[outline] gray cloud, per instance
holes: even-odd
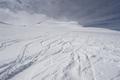
[[[23,10],[32,13],[42,13],[55,18],[64,17],[65,17],[70,20],[74,20],[78,21],[81,25],[86,26],[104,27],[114,29],[120,29],[119,27],[120,23],[120,11],[119,9],[120,5],[120,1],[118,0],[1,0],[0,3],[0,7],[3,8],[9,8],[11,10],[17,12],[15,11]]]

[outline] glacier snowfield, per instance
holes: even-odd
[[[43,22],[39,22],[35,24],[27,25],[19,25],[19,22],[15,24],[9,24],[1,22],[0,25],[0,80],[120,80],[120,33],[119,31],[115,31],[99,28],[84,28],[74,22],[65,21],[49,20],[43,20]]]

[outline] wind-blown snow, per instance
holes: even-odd
[[[28,18],[27,16],[20,16],[18,12],[19,17],[18,17],[14,15],[15,17],[11,19],[11,17],[1,22],[0,23],[0,80],[120,80],[120,32],[105,29],[97,28],[84,28],[77,24],[77,22],[60,21],[52,19],[49,18],[43,15],[29,15],[27,14],[29,17],[30,21],[28,20],[24,20]],[[40,17],[36,20],[35,17]],[[21,13],[25,15],[26,13]]]

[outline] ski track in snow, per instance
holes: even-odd
[[[2,63],[0,63],[0,80],[120,80],[120,35],[117,35],[113,34],[113,35],[105,33],[104,34],[95,32],[74,31],[70,31],[72,32],[63,32],[63,34],[55,35],[53,32],[52,36],[47,33],[46,32],[47,35],[39,36],[32,39],[24,40],[13,40],[1,41],[0,44],[0,52],[2,55],[2,51],[6,50],[7,47],[14,47],[18,45],[19,44],[23,44],[25,45],[20,47],[22,47],[22,51],[20,51],[19,55],[15,57],[13,57],[13,59],[9,61],[5,61]]]

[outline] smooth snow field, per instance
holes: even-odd
[[[20,18],[22,16],[24,17],[24,15],[19,16],[20,17],[7,20],[0,22],[0,80],[120,80],[120,32],[106,29],[98,28],[85,28],[77,24],[77,22],[71,21],[62,21],[51,19],[48,18],[44,16],[40,18],[36,18],[39,16],[33,18],[29,17],[28,15],[27,20]]]

